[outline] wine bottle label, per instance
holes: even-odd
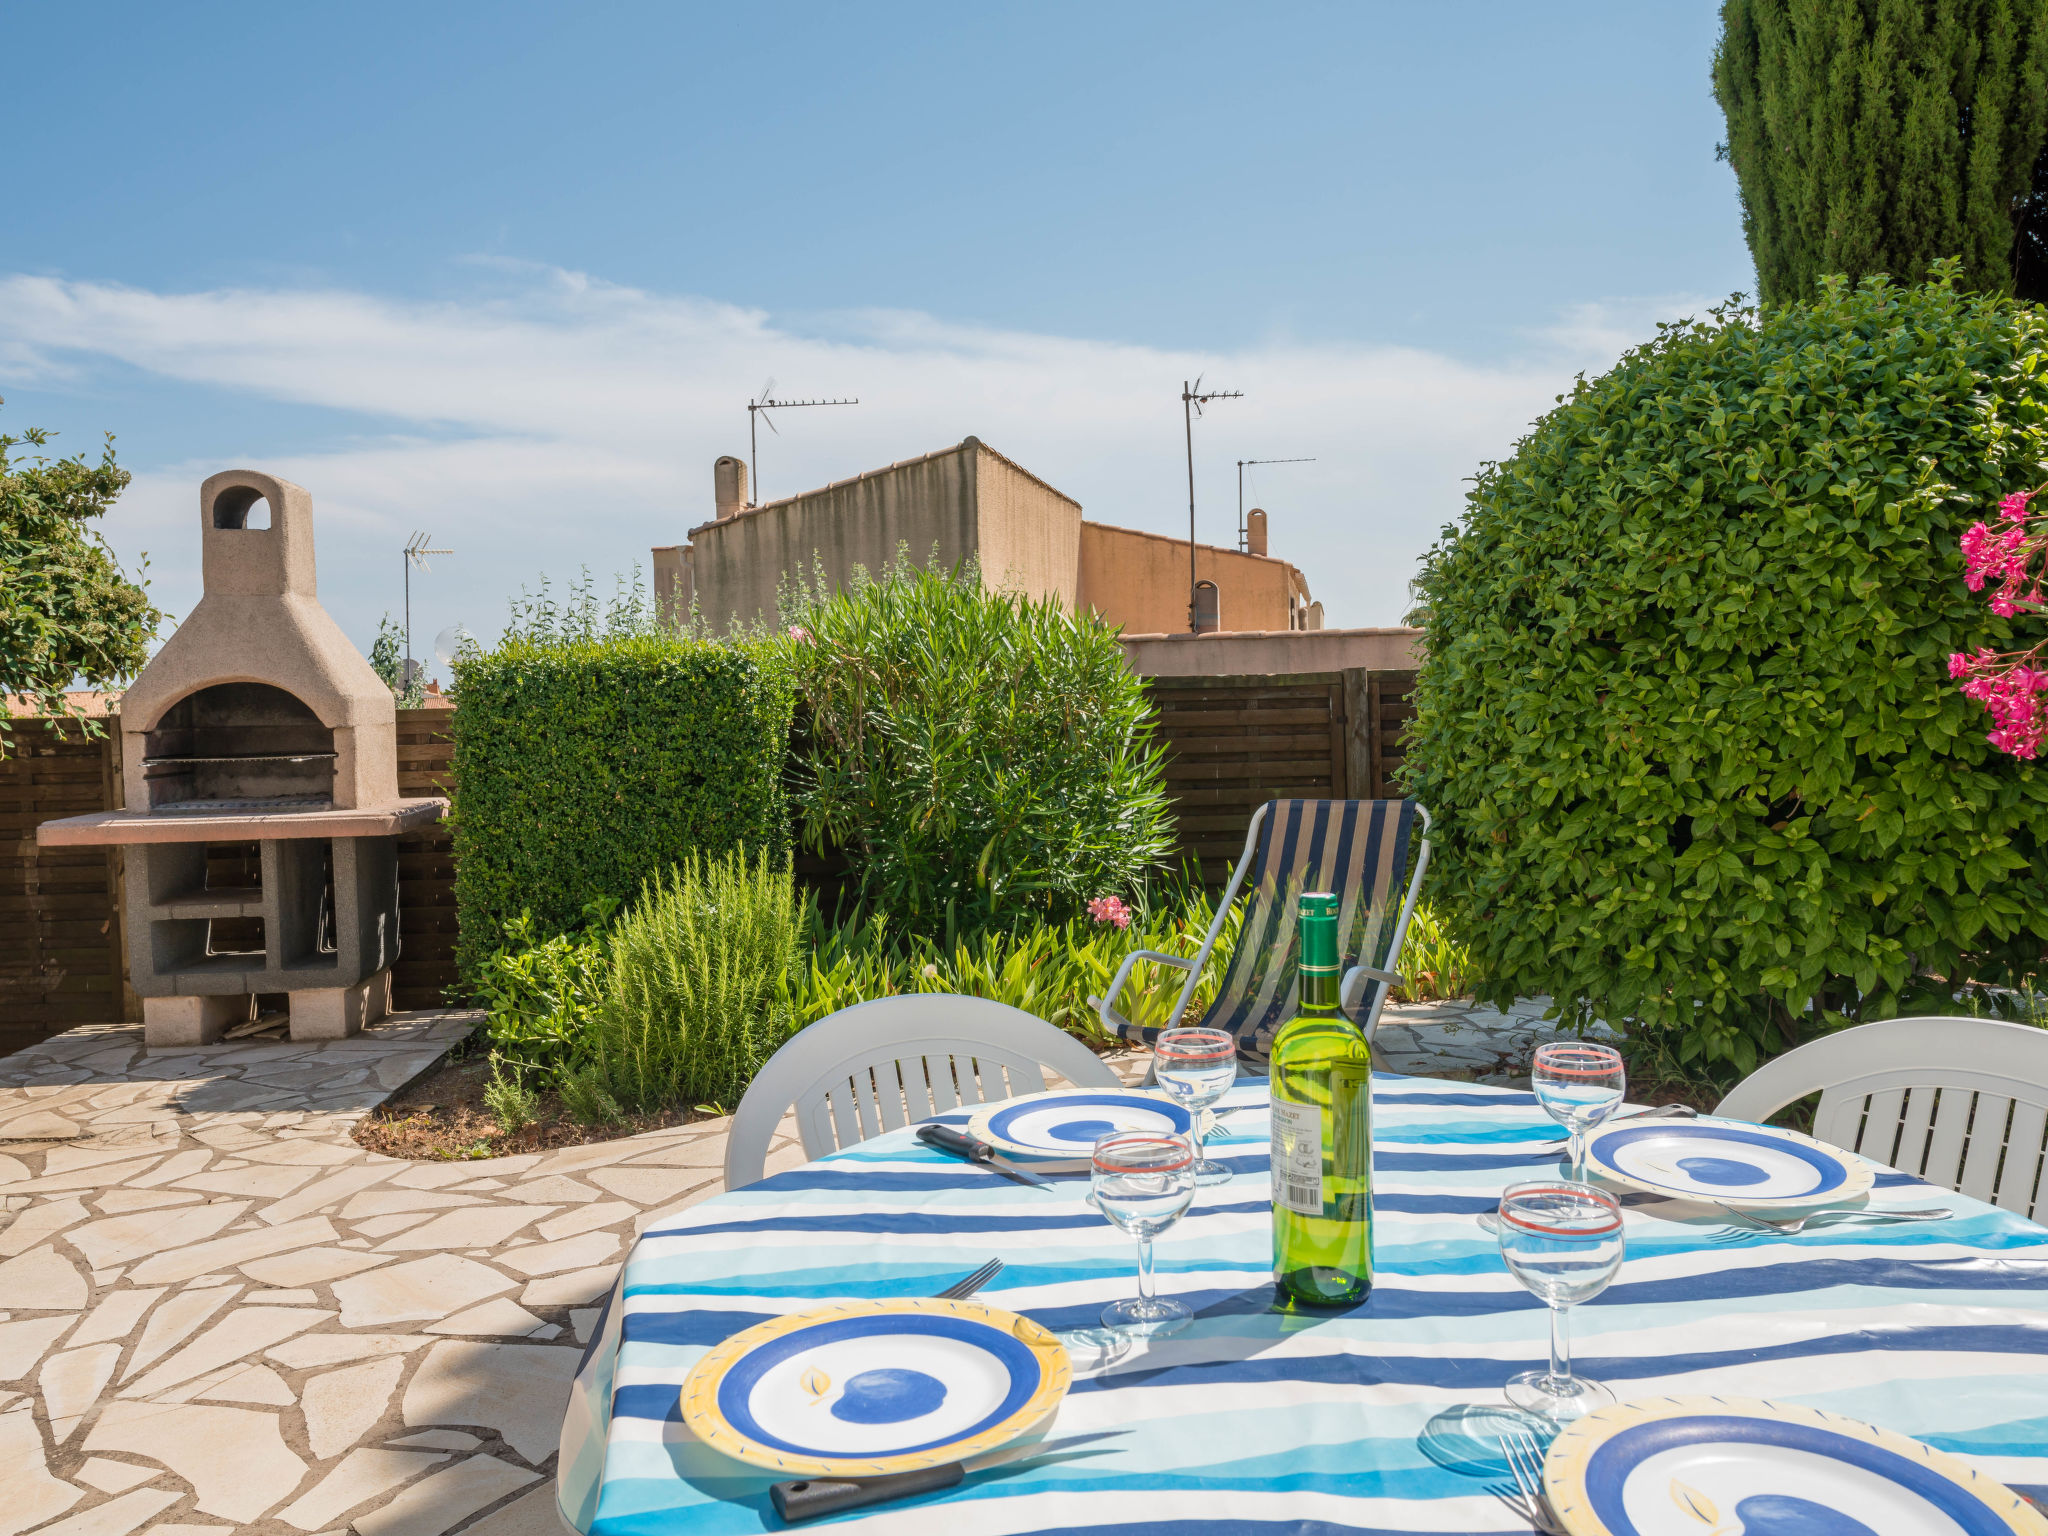
[[[1270,1160],[1274,1205],[1308,1216],[1323,1215],[1323,1112],[1316,1106],[1289,1103],[1275,1099],[1271,1105]]]

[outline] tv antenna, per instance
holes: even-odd
[[[1247,466],[1316,462],[1316,457],[1258,460],[1238,460],[1238,547],[1241,552],[1248,551],[1248,540],[1244,502],[1244,471]]]
[[[1187,447],[1190,528],[1189,549],[1190,566],[1189,625],[1190,633],[1199,633],[1197,617],[1196,526],[1194,470],[1192,451],[1192,418],[1201,414],[1204,404],[1220,399],[1242,398],[1242,391],[1201,390],[1202,379],[1199,375],[1191,386],[1184,380],[1182,396]]]
[[[430,570],[426,556],[453,555],[454,550],[430,548],[430,536],[424,532],[415,532],[404,548],[405,604],[405,657],[402,669],[404,687],[410,687],[421,667],[412,657],[410,646],[410,575],[415,566],[425,572]]]
[[[780,400],[773,397],[775,382],[772,377],[761,388],[759,397],[748,402],[750,441],[750,470],[751,504],[761,504],[758,476],[758,451],[756,421],[767,424],[773,434],[780,434],[768,412],[774,409],[854,405],[860,404],[859,398],[841,399]]]

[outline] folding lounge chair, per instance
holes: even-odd
[[[1418,803],[1407,800],[1275,800],[1254,812],[1244,849],[1198,953],[1192,959],[1143,949],[1126,956],[1105,997],[1094,1001],[1105,1027],[1132,1044],[1149,1044],[1160,1030],[1134,1024],[1115,1011],[1117,997],[1139,960],[1158,961],[1187,971],[1172,1018],[1182,1019],[1232,904],[1249,878],[1252,900],[1219,994],[1200,1022],[1233,1034],[1243,1060],[1263,1068],[1275,1032],[1296,1010],[1297,907],[1302,892],[1327,891],[1339,895],[1340,954],[1346,968],[1339,991],[1342,1008],[1371,1037],[1389,990],[1403,982],[1394,969],[1429,859],[1431,818]],[[1414,818],[1420,815],[1423,835],[1412,876],[1396,913],[1393,892],[1406,866]]]

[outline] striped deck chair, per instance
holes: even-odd
[[[1306,890],[1338,893],[1343,1010],[1371,1038],[1388,992],[1403,979],[1393,970],[1430,856],[1430,815],[1414,801],[1278,800],[1262,805],[1253,817],[1242,854],[1197,955],[1190,959],[1142,949],[1126,956],[1104,998],[1093,1000],[1106,1029],[1134,1044],[1149,1044],[1160,1030],[1138,1026],[1114,1011],[1117,997],[1138,961],[1155,960],[1188,972],[1172,1018],[1183,1017],[1232,903],[1248,879],[1253,897],[1221,987],[1201,1024],[1231,1032],[1246,1063],[1263,1068],[1277,1029],[1296,1012],[1297,899]],[[1415,816],[1421,816],[1423,834],[1413,874],[1396,911],[1394,890],[1406,863]]]

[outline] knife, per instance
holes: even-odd
[[[925,1125],[918,1130],[917,1137],[927,1144],[979,1165],[1021,1184],[1043,1187],[1056,1187],[1050,1179],[1009,1165],[998,1160],[994,1149],[961,1132],[945,1126]]]
[[[1047,1441],[1022,1441],[976,1457],[909,1472],[854,1479],[808,1479],[776,1483],[769,1488],[772,1501],[783,1521],[794,1523],[865,1506],[957,1486],[967,1475],[1014,1461],[1073,1450],[1081,1445],[1123,1434],[1126,1430],[1112,1430]]]

